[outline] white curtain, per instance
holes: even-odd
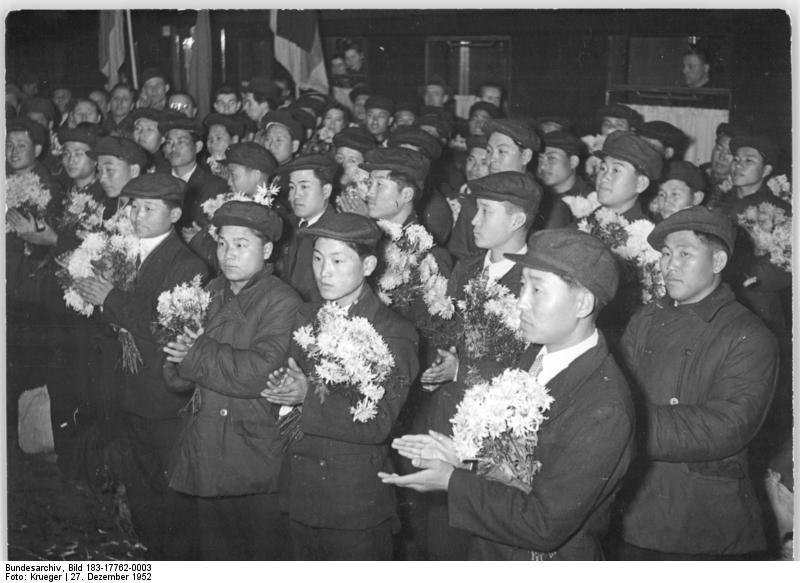
[[[699,166],[709,161],[716,138],[716,129],[719,124],[729,120],[729,110],[694,108],[627,104],[641,114],[646,122],[659,120],[667,122],[679,128],[689,137],[690,143],[685,155],[684,159]]]

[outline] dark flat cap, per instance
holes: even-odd
[[[278,164],[272,153],[262,146],[254,142],[243,142],[235,144],[231,144],[226,151],[226,163],[230,164],[234,163],[263,172],[269,175],[274,174],[278,168]]]
[[[7,126],[6,130],[7,134],[13,132],[20,132],[20,131],[28,133],[34,145],[44,145],[47,140],[47,132],[40,124],[26,117],[22,117],[18,118],[7,120]]]
[[[155,172],[141,175],[129,181],[123,188],[120,195],[134,198],[157,199],[167,201],[171,201],[182,203],[184,199],[187,187],[186,182],[165,172]]]
[[[453,126],[448,119],[437,113],[429,113],[431,112],[420,115],[415,122],[415,126],[421,128],[427,126],[435,129],[439,138],[449,139],[451,137],[453,130]]]
[[[664,121],[657,120],[644,123],[639,126],[637,130],[637,135],[657,140],[662,143],[665,147],[671,147],[678,150],[682,150],[688,139],[684,132],[675,126]]]
[[[600,108],[598,111],[598,117],[602,118],[606,117],[626,119],[632,124],[635,124],[639,122],[641,118],[640,114],[630,107],[620,104],[610,104]]]
[[[718,138],[724,136],[731,138],[741,135],[748,134],[750,133],[745,126],[733,123],[723,122],[716,127],[716,137]]]
[[[30,113],[41,113],[50,121],[54,121],[56,116],[54,104],[48,99],[41,97],[35,96],[25,99],[22,103],[20,109],[21,113],[25,114]]]
[[[314,96],[320,94],[304,94],[294,101],[291,107],[304,108],[311,108],[316,116],[320,116],[329,103],[327,99],[322,99]],[[324,98],[327,96],[321,96]]]
[[[582,141],[577,137],[570,133],[562,131],[553,131],[544,135],[542,139],[544,149],[549,148],[554,148],[562,150],[569,156],[581,156],[584,147]]]
[[[298,231],[299,235],[304,236],[328,238],[356,244],[362,244],[374,250],[384,233],[373,219],[358,214],[344,212],[331,215],[309,227]]]
[[[338,169],[338,165],[333,157],[327,154],[306,154],[298,157],[280,168],[281,174],[288,174],[295,171],[306,170],[314,170],[321,174],[324,183],[331,183]]]
[[[275,124],[282,125],[287,128],[292,138],[296,140],[303,140],[303,132],[301,124],[286,110],[269,111],[262,119],[260,123],[265,130],[271,125]]]
[[[371,109],[379,109],[387,111],[390,115],[394,113],[395,109],[394,101],[387,97],[380,95],[371,95],[365,103],[365,110],[367,111]]]
[[[222,205],[215,213],[212,219],[212,224],[218,227],[222,227],[226,225],[248,227],[261,233],[270,241],[277,241],[283,233],[283,223],[278,213],[268,207],[254,202],[244,201],[229,201]]]
[[[542,196],[542,190],[538,183],[529,175],[525,173],[510,171],[505,171],[491,174],[468,183],[469,192],[468,196],[492,200],[509,202],[521,207],[529,216],[535,216],[538,211]]]
[[[735,239],[735,231],[733,225],[726,215],[716,210],[710,210],[704,206],[700,205],[681,210],[675,213],[657,224],[648,236],[648,243],[659,252],[663,247],[666,237],[671,233],[679,231],[692,231],[716,236],[726,244],[728,253],[732,253]]]
[[[412,112],[416,116],[418,112],[417,105],[412,102],[408,101],[401,101],[396,104],[395,109],[395,113],[402,111],[408,111]]]
[[[402,126],[395,129],[388,137],[388,146],[398,146],[402,147],[405,144],[413,146],[426,156],[431,162],[439,159],[442,151],[441,143],[429,133],[414,126]]]
[[[630,132],[622,131],[616,131],[606,136],[602,150],[593,153],[597,156],[603,158],[607,156],[630,163],[639,171],[652,180],[658,180],[661,176],[663,164],[663,157],[656,149],[643,138]]]
[[[252,77],[246,85],[242,87],[242,93],[252,93],[276,99],[279,99],[281,95],[281,88],[271,80],[263,77]]]
[[[215,112],[207,115],[203,121],[203,125],[208,129],[215,125],[221,125],[225,127],[231,137],[236,136],[243,137],[245,133],[245,125],[239,117],[231,115],[226,115]]]
[[[126,116],[126,120],[133,124],[137,120],[142,118],[151,120],[160,123],[164,117],[164,112],[148,107],[143,108],[138,108],[134,110]]]
[[[491,119],[484,125],[484,131],[489,137],[492,133],[497,132],[508,136],[525,148],[531,149],[534,153],[541,151],[541,141],[534,128],[525,120],[517,118]]]
[[[734,157],[738,149],[745,147],[749,147],[759,151],[764,159],[764,163],[774,165],[780,153],[780,150],[773,140],[766,136],[762,135],[737,135],[731,139],[729,148]]]
[[[475,112],[480,110],[484,111],[493,119],[501,117],[501,113],[498,107],[491,103],[483,101],[477,101],[470,107],[469,114],[470,118]]]
[[[403,174],[416,183],[421,190],[424,186],[425,179],[429,168],[429,163],[423,154],[407,148],[396,147],[376,148],[367,152],[365,156],[365,162],[359,166],[366,171],[379,170],[386,170]]]
[[[184,130],[195,134],[202,139],[205,127],[197,121],[189,118],[183,115],[178,114],[178,115],[163,116],[158,125],[160,133],[166,136],[167,132],[175,129]]]
[[[467,136],[466,141],[467,153],[474,148],[488,149],[488,136],[484,134],[485,135],[471,136]]]
[[[65,144],[68,142],[77,142],[87,144],[91,149],[96,146],[98,138],[96,124],[82,123],[75,128],[70,128],[66,126],[59,128],[58,133],[58,139],[61,144]]]
[[[433,74],[419,87],[423,91],[427,86],[434,85],[440,86],[444,89],[446,94],[451,94],[452,92],[451,87],[447,83],[442,76],[437,74]]]
[[[295,104],[290,107],[285,109],[301,126],[305,130],[312,130],[316,129],[317,123],[317,119],[315,115]]]
[[[90,157],[96,159],[101,155],[110,155],[121,159],[131,164],[137,164],[143,172],[147,165],[147,156],[145,152],[137,143],[130,139],[116,136],[100,137],[96,145],[89,152]]]
[[[527,254],[504,254],[507,258],[526,267],[555,274],[561,277],[566,276],[576,281],[593,293],[599,307],[606,305],[612,300],[617,290],[619,278],[617,262],[608,247],[599,239],[587,233],[574,229],[549,229],[536,232],[529,238]]]
[[[161,78],[167,83],[169,82],[169,78],[167,76],[163,71],[156,67],[149,67],[143,70],[140,82],[143,86],[150,78]]]
[[[700,169],[689,161],[671,161],[668,165],[665,173],[660,182],[664,183],[670,180],[678,180],[682,181],[690,188],[692,192],[704,191],[706,186],[706,182]]]
[[[375,91],[368,85],[364,83],[360,83],[356,84],[350,92],[348,96],[351,102],[355,102],[357,98],[361,95],[371,96]]]
[[[374,148],[378,145],[373,135],[364,129],[359,127],[346,128],[334,136],[333,140],[333,144],[335,148],[344,147],[359,151],[363,154],[364,153]]]
[[[558,115],[545,115],[535,119],[535,124],[537,128],[541,128],[542,125],[547,124],[553,124],[558,125],[561,129],[558,131],[564,131],[570,133],[573,131],[574,127],[573,121],[566,117]]]

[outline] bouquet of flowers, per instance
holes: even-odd
[[[271,208],[275,197],[279,194],[278,178],[276,177],[269,186],[263,185],[259,185],[256,192],[252,195],[239,192],[230,192],[221,194],[212,199],[210,199],[201,204],[201,208],[208,218],[212,219],[217,210],[224,204],[231,201],[239,201],[252,202]],[[216,236],[217,229],[212,223],[207,226],[210,235],[216,240]]]
[[[792,204],[792,189],[791,184],[785,175],[778,176],[774,176],[767,181],[767,185],[775,196],[791,204]]]
[[[63,214],[59,222],[61,228],[63,229],[75,226],[78,233],[79,237],[89,232],[95,231],[102,228],[104,208],[102,204],[96,201],[91,194],[73,189],[68,193],[67,200]]]
[[[562,198],[563,202],[569,206],[573,216],[577,219],[582,219],[588,216],[601,206],[596,192],[592,192],[586,197],[569,195]]]
[[[647,304],[665,295],[666,289],[660,269],[660,253],[649,245],[647,238],[654,226],[649,220],[639,220],[630,222],[612,210],[602,206],[587,217],[581,220],[578,225],[579,229],[601,239],[621,261],[621,278],[623,282],[637,283],[640,292],[635,304]]]
[[[473,460],[477,462],[477,473],[519,488],[528,493],[534,476],[542,465],[534,459],[534,452],[538,442],[537,433],[553,400],[545,387],[537,383],[534,376],[520,369],[508,369],[490,381],[477,384],[467,390],[452,419],[453,437],[456,451],[462,461]]]
[[[765,202],[758,205],[750,206],[742,213],[737,216],[737,221],[747,232],[753,241],[754,251],[757,256],[768,255],[770,262],[786,271],[791,273],[792,249],[792,219],[785,211],[770,203]]]
[[[75,281],[80,278],[99,276],[109,281],[116,287],[123,290],[129,290],[136,274],[136,262],[139,246],[139,240],[134,231],[127,209],[123,209],[102,224],[102,229],[92,232],[86,233],[82,242],[76,249],[60,256],[56,261],[61,267],[56,274],[64,291],[64,299],[68,307],[87,317],[91,316],[94,311],[94,306],[84,300],[75,287]],[[132,372],[137,372],[141,357],[131,334],[121,327],[118,331],[120,341],[123,347],[123,369]]]
[[[42,184],[38,175],[32,172],[26,172],[8,176],[6,182],[6,211],[14,209],[34,220],[45,217],[52,197],[49,189]],[[14,232],[13,228],[7,221],[6,226],[6,233]],[[30,248],[26,242],[24,250],[26,255],[30,254]]]
[[[199,273],[190,282],[186,282],[176,285],[172,290],[163,292],[159,295],[157,304],[158,320],[158,325],[173,335],[181,334],[186,327],[196,333],[202,328],[211,298],[211,293],[203,289],[201,277]]]
[[[448,281],[440,274],[435,258],[428,252],[433,246],[433,236],[421,225],[409,225],[405,227],[381,219],[377,224],[390,236],[390,241],[383,250],[386,267],[378,282],[378,295],[386,305],[393,305],[400,313],[406,313],[410,305],[418,298],[422,298],[430,315],[450,319],[454,312],[453,302],[445,293]]]
[[[520,328],[520,314],[517,305],[518,298],[506,287],[488,277],[488,273],[484,271],[477,277],[469,281],[464,287],[465,299],[458,302],[458,307],[464,322],[464,356],[469,362],[487,358],[507,367],[514,364],[527,345]]]
[[[346,309],[333,302],[328,302],[320,309],[314,322],[295,331],[293,338],[306,353],[315,366],[309,377],[322,403],[330,391],[344,393],[356,402],[350,410],[354,421],[365,423],[377,416],[377,403],[384,395],[385,389],[382,385],[388,378],[394,364],[394,358],[385,341],[364,317],[349,317]]]

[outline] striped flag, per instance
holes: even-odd
[[[99,64],[100,70],[108,79],[108,87],[111,88],[119,82],[119,70],[125,60],[124,33],[124,19],[122,10],[101,10],[99,26]]]
[[[270,27],[274,36],[274,48],[275,58],[289,71],[299,88],[309,88],[328,93],[329,87],[319,32],[317,10],[270,10]]]

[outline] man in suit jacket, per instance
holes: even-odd
[[[457,457],[451,441],[443,436],[404,436],[392,445],[422,471],[404,476],[379,472],[382,481],[423,491],[447,491],[450,525],[473,534],[468,558],[493,560],[572,559],[597,559],[602,557],[600,542],[608,527],[611,504],[632,456],[634,410],[625,377],[617,366],[595,324],[597,313],[614,295],[619,280],[615,261],[605,244],[575,230],[557,229],[540,232],[531,237],[527,253],[507,256],[523,266],[523,286],[520,299],[522,329],[527,340],[540,346],[526,352],[518,366],[529,370],[539,383],[546,386],[554,401],[538,432],[538,444],[532,453],[542,466],[529,483],[530,491],[471,472]]]
[[[139,259],[141,263],[131,289],[123,291],[98,276],[77,281],[77,289],[84,299],[102,308],[103,319],[130,332],[143,360],[137,372],[124,374],[120,379],[123,388],[122,403],[124,429],[132,451],[132,462],[125,472],[124,480],[137,533],[153,558],[174,560],[192,558],[193,549],[191,520],[195,513],[189,498],[170,491],[167,487],[165,474],[172,449],[182,425],[179,411],[187,404],[190,393],[171,391],[161,374],[166,360],[161,344],[154,335],[152,323],[157,321],[158,296],[199,274],[205,278],[208,272],[204,263],[189,250],[174,231],[173,226],[179,219],[186,186],[181,180],[163,173],[152,173],[133,179],[123,189],[121,195],[131,197],[131,220],[140,239]]]
[[[315,281],[312,266],[313,242],[312,238],[299,236],[299,230],[310,227],[329,218],[335,212],[330,204],[334,177],[338,168],[336,161],[332,156],[323,154],[308,154],[297,158],[281,167],[281,173],[287,175],[289,185],[288,200],[293,213],[288,222],[290,231],[280,252],[277,265],[279,277],[294,288],[305,302],[322,300]]]

